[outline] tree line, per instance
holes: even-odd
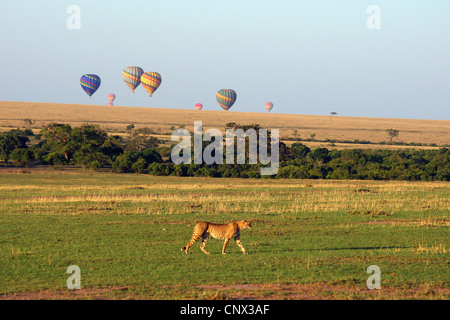
[[[127,136],[109,135],[97,125],[87,124],[73,128],[67,124],[49,123],[33,139],[38,142],[30,145],[30,138],[34,133],[28,129],[15,129],[0,133],[0,160],[3,164],[18,166],[51,165],[55,166],[74,165],[93,170],[105,169],[119,173],[134,173],[158,175],[217,177],[310,179],[354,179],[383,180],[450,181],[450,149],[444,148],[430,150],[416,149],[401,150],[365,149],[330,150],[324,147],[312,149],[298,142],[294,143],[290,146],[280,142],[280,161],[278,173],[273,176],[260,176],[261,164],[195,164],[183,164],[175,165],[169,157],[173,146],[160,146],[161,141],[152,136],[153,132],[147,128],[136,129],[130,128]],[[243,128],[260,129],[259,125],[243,126]]]

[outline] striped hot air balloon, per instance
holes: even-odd
[[[228,111],[232,106],[236,100],[237,96],[235,91],[230,89],[222,89],[217,92],[216,97],[217,101],[222,108],[226,111]]]
[[[92,74],[86,74],[81,77],[80,82],[82,88],[88,95],[90,97],[93,95],[100,86],[101,82],[101,80],[99,76]]]
[[[160,74],[156,72],[147,72],[141,75],[141,82],[145,90],[149,92],[150,96],[151,98],[153,93],[159,87],[162,81],[162,78]]]
[[[273,107],[273,103],[271,102],[267,102],[265,105],[266,110],[269,112],[271,111]]]
[[[138,87],[141,82],[141,77],[144,72],[142,68],[133,66],[130,66],[125,68],[122,72],[123,79],[128,86],[129,86],[133,93],[136,88],[137,87]]]
[[[196,105],[194,106],[196,110],[202,110],[203,106],[201,103],[196,103],[198,104],[194,104]]]

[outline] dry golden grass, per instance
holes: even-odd
[[[221,184],[213,179],[203,179],[201,183],[172,184],[163,177],[160,182],[153,184],[135,184],[131,187],[120,185],[110,185],[106,191],[101,185],[75,185],[79,178],[66,185],[9,184],[0,188],[0,195],[7,191],[18,195],[39,190],[39,194],[26,198],[12,196],[7,201],[18,204],[37,204],[54,205],[68,203],[90,204],[92,208],[102,208],[117,203],[141,204],[144,208],[131,212],[126,208],[115,213],[158,214],[188,214],[195,213],[215,214],[232,213],[249,215],[280,214],[292,214],[302,212],[330,212],[343,211],[356,216],[388,216],[392,218],[387,222],[393,225],[403,225],[423,227],[448,226],[449,220],[447,216],[436,218],[421,218],[410,220],[395,220],[395,215],[400,212],[409,212],[424,213],[430,210],[441,211],[450,211],[450,200],[442,194],[448,194],[449,186],[447,182],[362,181],[285,180],[267,181],[249,181],[237,180],[232,184],[228,184],[229,180],[224,179]],[[75,211],[70,214],[85,214],[85,211]],[[91,215],[96,211],[88,210]],[[187,177],[184,181],[191,181]],[[423,192],[428,194],[425,198]]]
[[[435,244],[430,246],[422,243],[419,243],[415,249],[414,251],[418,254],[428,253],[437,254],[441,253],[446,254],[448,251],[444,244],[439,244],[435,243]]]
[[[444,120],[424,120],[377,118],[349,117],[335,116],[331,121],[329,116],[265,113],[258,113],[231,111],[227,112],[223,111],[148,108],[68,104],[16,102],[0,101],[0,127],[4,130],[14,127],[22,127],[26,124],[22,119],[30,119],[35,121],[31,128],[39,128],[44,124],[51,122],[67,123],[76,126],[86,123],[91,123],[100,125],[102,129],[114,132],[124,132],[127,125],[134,124],[136,128],[148,127],[162,133],[170,133],[172,127],[183,125],[189,130],[193,129],[194,120],[202,120],[204,128],[225,128],[226,123],[233,122],[241,124],[258,124],[265,128],[280,129],[281,138],[292,137],[295,129],[301,138],[306,139],[315,133],[315,139],[320,140],[330,139],[337,140],[363,140],[377,143],[388,141],[386,130],[391,128],[399,130],[400,134],[397,141],[442,145],[448,144],[450,140],[450,121]],[[373,147],[373,145],[357,145],[357,147],[366,148]],[[338,145],[341,148],[356,147],[352,145]]]

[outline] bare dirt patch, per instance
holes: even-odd
[[[79,290],[67,290],[61,291],[51,290],[44,290],[36,292],[21,292],[10,294],[0,295],[0,300],[94,300],[111,299],[111,296],[115,296],[122,297],[128,292],[129,287],[109,287],[107,288],[83,288]]]
[[[365,287],[359,286],[344,286],[344,285],[321,282],[322,283],[302,284],[250,284],[228,285],[209,285],[197,286],[209,292],[204,294],[205,298],[209,299],[264,300],[342,300],[393,299],[448,299],[450,293],[450,289],[446,288],[439,288],[427,286],[423,286],[411,288],[382,288],[379,290],[370,290]]]
[[[383,287],[378,290],[369,290],[363,285],[347,285],[340,283],[331,283],[319,282],[308,284],[277,284],[273,283],[263,284],[243,284],[221,285],[215,284],[192,286],[192,292],[196,292],[196,299],[209,300],[391,300],[414,299],[447,300],[450,296],[450,288],[431,285],[423,285],[416,287]],[[84,288],[78,290],[45,290],[34,292],[19,292],[10,294],[0,295],[0,300],[126,300],[151,300],[156,298],[152,293],[134,292],[132,287],[122,286],[124,287]],[[165,289],[177,291],[181,289],[176,286],[169,286]],[[190,300],[190,293],[183,297]]]

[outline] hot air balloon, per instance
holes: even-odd
[[[236,100],[237,96],[235,91],[230,89],[222,89],[217,92],[216,97],[217,101],[222,108],[226,111],[228,111],[232,106]]]
[[[273,107],[273,103],[271,102],[267,102],[265,105],[266,110],[269,112],[271,111]]]
[[[160,85],[162,80],[162,79],[160,74],[156,72],[147,72],[141,75],[141,82],[144,88],[144,89],[148,91],[150,95],[151,98],[153,93]]]
[[[92,74],[86,74],[81,77],[80,82],[82,88],[88,95],[90,97],[93,95],[100,86],[101,82],[101,80],[99,76]]]
[[[196,105],[195,103],[195,109],[198,110],[202,110],[203,106],[201,103],[197,103]]]
[[[113,106],[113,101],[114,101],[116,97],[115,94],[110,94],[109,93],[108,98],[110,102],[108,105],[109,106]]]
[[[141,77],[144,72],[142,68],[133,66],[130,66],[125,68],[122,72],[123,79],[128,86],[129,86],[133,93],[134,93],[135,88],[138,87],[141,82]]]

